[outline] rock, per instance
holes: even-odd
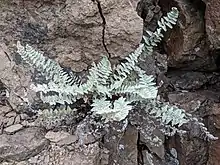
[[[137,14],[135,10],[138,1],[127,2],[129,1],[111,0],[107,1],[101,0],[100,3],[101,9],[106,23],[105,26],[105,34],[103,37],[103,20],[100,14],[97,2],[96,1],[86,0],[66,1],[58,0],[48,3],[45,1],[33,1],[35,2],[26,1],[24,6],[22,0],[19,0],[14,3],[5,3],[2,7],[1,5],[0,13],[7,13],[2,15],[0,22],[3,22],[0,34],[0,38],[7,35],[4,41],[9,43],[10,49],[16,40],[21,40],[32,45],[36,44],[39,49],[46,52],[52,58],[56,57],[56,60],[66,67],[70,67],[75,71],[81,71],[91,64],[92,61],[96,61],[100,59],[101,55],[108,55],[108,54],[103,43],[104,42],[108,50],[112,55],[112,57],[123,57],[135,49],[141,40],[142,34],[143,21]],[[30,12],[31,16],[28,14],[21,11],[25,8]],[[12,28],[16,26],[16,30]],[[13,52],[15,51],[13,47]]]
[[[0,106],[0,116],[1,114],[5,115],[5,114],[10,112],[11,110],[12,109],[8,106]]]
[[[20,115],[21,120],[25,120],[29,118],[30,117],[26,114],[23,113],[21,114]]]
[[[205,1],[206,5],[205,16],[205,21],[206,33],[210,42],[210,48],[213,49],[219,49],[220,47],[220,13],[219,9],[220,5],[220,1],[212,0],[207,0]]]
[[[12,111],[12,112],[7,113],[5,116],[9,118],[11,117],[15,117],[17,115],[16,112]]]
[[[14,122],[15,124],[19,124],[21,121],[21,119],[20,115],[17,115]]]
[[[9,134],[15,133],[16,132],[22,129],[24,127],[20,124],[14,124],[16,125],[12,125],[10,126],[5,128],[4,131]]]
[[[44,132],[42,129],[34,127],[30,127],[32,128],[26,128],[12,135],[8,135],[4,134],[0,135],[0,162],[4,160],[5,161],[20,161],[25,160],[31,157],[32,156],[36,155],[42,151],[49,144],[47,140],[44,137]]]
[[[67,145],[69,145],[77,141],[78,139],[78,137],[74,135],[70,135],[65,138],[58,141],[60,142],[56,143],[60,146]]]
[[[108,133],[105,135],[104,140],[104,145],[109,152],[109,157],[108,161],[110,162],[114,162],[116,164],[122,164],[131,165],[138,164],[137,162],[138,152],[137,147],[138,135],[138,131],[133,127],[129,125],[127,127],[125,132],[118,133],[120,132],[116,131],[121,129],[119,125],[120,124],[112,124],[109,129],[110,129]]]
[[[169,72],[167,76],[170,80],[170,82],[174,87],[175,89],[184,90],[195,90],[200,88],[210,81],[213,77],[213,75],[211,74],[199,72],[190,72],[176,71],[172,72],[173,71]]]
[[[87,116],[78,124],[76,129],[74,133],[74,134],[78,136],[78,143],[81,145],[86,145],[91,144],[97,141],[103,136],[101,132],[98,131],[100,131],[100,127],[102,127],[99,122],[95,121],[94,119],[89,116]]]
[[[5,118],[6,126],[8,127],[14,124],[15,118],[16,117],[11,117],[9,118]]]
[[[34,157],[32,157],[27,161],[28,163],[27,164],[47,165],[55,165],[53,164],[60,165],[99,165],[100,157],[100,150],[98,142],[94,143],[87,146],[81,146],[81,148],[80,149],[76,149],[72,151],[70,151],[63,147],[57,146],[53,144],[51,144],[51,146],[49,149],[45,150],[40,154]]]
[[[205,10],[205,5],[196,1],[178,0],[174,0],[172,5],[176,6],[179,10],[180,15],[177,24],[170,34],[166,34],[170,36],[166,38],[165,49],[168,55],[168,67],[180,68],[195,69],[216,68],[212,59],[208,54],[209,53],[208,48],[206,44],[205,33],[204,34],[205,28],[203,10]],[[164,11],[169,11],[172,4],[168,1],[161,1],[160,3]]]
[[[25,102],[24,100],[27,99],[29,91],[28,87],[30,83],[30,76],[28,76],[23,68],[20,66],[15,65],[15,61],[12,58],[12,54],[9,50],[9,49],[5,44],[5,42],[0,41],[0,79],[5,86],[7,86],[7,88],[9,91],[9,96],[7,99],[12,109],[16,109],[16,111],[19,111],[22,106],[23,106]],[[15,115],[14,111],[13,113],[9,112],[9,116],[11,115]]]
[[[61,131],[62,132],[56,132],[50,131],[46,133],[45,138],[51,141],[51,142],[55,142],[56,143],[69,137],[71,135],[69,133]]]

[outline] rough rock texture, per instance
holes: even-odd
[[[75,71],[81,71],[91,64],[91,61],[98,60],[101,55],[106,55],[111,54],[111,57],[124,56],[131,52],[137,46],[141,39],[143,23],[142,19],[137,15],[135,10],[137,2],[122,1],[118,0],[102,1],[93,2],[92,0],[83,0],[73,1],[69,0],[41,1],[21,1],[2,2],[1,7],[1,13],[4,13],[0,20],[2,29],[0,35],[2,39],[1,41],[11,47],[18,39],[29,44],[34,45],[43,51],[47,52],[51,58],[56,57],[58,61],[66,67],[70,67]]]
[[[10,110],[15,109],[19,110],[18,108],[26,103],[27,103],[28,93],[28,87],[30,83],[30,76],[27,75],[25,71],[22,67],[16,65],[12,58],[11,53],[7,47],[4,43],[0,43],[0,80],[2,84],[2,92],[5,92],[4,99],[5,100],[3,105],[9,104],[10,106]],[[15,116],[10,116],[13,117]]]
[[[207,0],[203,2],[207,3],[206,4],[205,19],[206,26],[205,24],[206,30],[206,32],[208,36],[208,40],[209,40],[211,44],[210,43],[210,48],[213,49],[219,49],[220,47],[220,10],[219,12],[220,1],[212,0]]]
[[[22,130],[18,132],[13,135],[5,135],[7,134],[0,135],[0,162],[3,161],[21,161],[36,155],[39,153],[48,146],[48,142],[44,137],[44,132],[42,129],[30,127]]]
[[[205,37],[205,27],[203,11],[205,6],[197,1],[198,2],[191,2],[187,0],[176,0],[172,1],[162,1],[160,2],[162,6],[162,10],[168,11],[171,6],[175,6],[179,8],[180,14],[178,24],[178,26],[171,31],[170,37],[165,44],[165,48],[168,55],[168,62],[170,67],[180,68],[184,67],[188,69],[200,69],[207,68],[212,60],[208,55],[208,51],[206,42]]]
[[[104,140],[104,144],[106,147],[110,152],[109,161],[109,165],[119,164],[122,165],[131,165],[138,164],[137,160],[138,154],[137,145],[138,135],[138,131],[133,127],[129,125],[125,131],[121,131],[123,130],[117,123],[113,125],[112,128],[109,128],[109,132],[105,135]]]
[[[181,165],[219,165],[220,140],[213,142],[207,142],[202,139],[203,135],[196,131],[190,131],[194,126],[186,125],[190,133],[182,138],[176,137],[169,139],[159,135],[165,145],[158,147],[153,147],[147,143],[146,136],[147,130],[141,130],[128,124],[127,130],[122,129],[124,123],[111,125],[106,129],[98,122],[81,115],[74,124],[64,125],[60,124],[53,132],[68,132],[68,137],[53,141],[49,146],[49,141],[45,139],[45,133],[37,133],[41,128],[31,127],[35,119],[27,100],[35,96],[28,89],[31,77],[26,68],[21,67],[22,62],[20,58],[15,52],[15,44],[18,40],[32,45],[42,51],[48,56],[60,62],[64,67],[68,67],[75,71],[85,70],[93,61],[97,61],[103,55],[111,55],[113,61],[122,58],[136,47],[141,40],[143,29],[154,30],[156,26],[156,21],[174,5],[179,9],[180,15],[178,23],[172,31],[168,31],[162,44],[156,49],[154,56],[146,58],[140,65],[147,73],[157,76],[157,84],[161,86],[160,91],[161,96],[165,101],[169,101],[204,119],[205,124],[214,135],[220,137],[220,77],[219,73],[220,63],[220,38],[220,14],[219,10],[220,4],[219,0],[132,0],[128,1],[114,0],[105,1],[101,0],[13,0],[9,1],[4,0],[0,2],[0,115],[0,160],[2,165],[39,165],[51,164],[97,165],[120,164],[143,165],[147,164],[148,151],[155,157],[157,164],[162,165],[161,161],[165,159],[172,147],[177,149],[177,157]],[[135,126],[142,126],[146,128],[147,122],[143,124],[139,119]],[[140,119],[146,117],[137,112],[133,114]],[[171,160],[172,156],[166,165],[178,164]],[[137,14],[135,10],[137,4]]]

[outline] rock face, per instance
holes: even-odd
[[[26,128],[28,129],[24,129],[18,132],[13,135],[8,135],[4,134],[0,135],[0,162],[4,160],[5,161],[19,161],[27,159],[39,153],[49,144],[47,140],[44,137],[44,131],[38,128]]]
[[[121,57],[126,55],[132,51],[139,43],[142,37],[142,33],[143,21],[137,14],[135,10],[137,1],[132,2],[116,0],[104,1],[81,0],[73,1],[69,0],[41,1],[21,1],[1,2],[1,13],[4,13],[0,21],[2,26],[0,34],[3,43],[7,42],[7,46],[12,47],[16,40],[20,40],[27,43],[35,46],[49,54],[52,58],[56,57],[59,62],[66,67],[70,67],[75,71],[81,71],[91,64],[91,61],[98,60],[101,55],[106,55],[111,54],[111,57]],[[11,35],[6,35],[6,33]]]
[[[206,32],[208,36],[208,40],[209,40],[211,44],[210,43],[210,48],[213,49],[219,49],[220,47],[220,13],[219,9],[220,5],[220,1],[211,0],[208,0],[204,1],[206,4],[205,18],[206,26]]]
[[[220,136],[220,106],[219,102],[220,82],[218,66],[220,66],[220,56],[219,52],[220,46],[220,0],[133,0],[129,1],[113,0],[31,0],[1,0],[0,5],[0,134],[0,162],[4,161],[3,165],[10,165],[14,164],[23,165],[36,164],[79,165],[83,164],[88,165],[128,164],[133,165],[140,163],[147,164],[148,148],[156,159],[165,160],[166,151],[176,147],[178,159],[181,165],[206,165],[218,165],[220,151],[219,146],[220,140],[209,143],[198,137],[196,132],[189,132],[189,137],[184,136],[181,140],[177,138],[169,140],[160,134],[163,144],[168,145],[156,148],[147,143],[147,130],[138,130],[129,123],[127,129],[120,133],[121,127],[110,127],[108,131],[104,130],[100,131],[96,121],[81,117],[74,125],[70,132],[65,133],[60,130],[52,130],[45,136],[46,132],[39,128],[30,127],[35,118],[25,113],[24,109],[32,109],[27,104],[27,99],[31,99],[29,95],[33,96],[28,89],[31,77],[26,68],[21,67],[22,62],[16,51],[15,45],[16,41],[29,44],[45,52],[45,55],[56,60],[63,66],[78,72],[85,70],[94,61],[98,61],[102,55],[108,55],[117,60],[123,57],[133,50],[141,41],[143,29],[154,30],[156,26],[156,21],[174,5],[179,9],[180,15],[178,23],[172,31],[168,31],[164,40],[153,56],[140,64],[143,69],[157,77],[158,85],[164,84],[161,89],[161,97],[173,104],[177,104],[181,107],[197,116],[203,117],[208,129],[216,136]],[[138,120],[135,126],[142,126],[149,125]],[[137,117],[146,117],[137,112],[133,114]],[[135,10],[138,3],[137,12]],[[157,163],[161,165],[161,160]]]

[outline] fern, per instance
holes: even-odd
[[[104,98],[99,99],[95,99],[93,104],[90,106],[93,106],[94,107],[90,110],[92,111],[96,114],[102,115],[106,122],[111,121],[120,121],[126,118],[129,112],[132,108],[132,106],[128,104],[132,103],[124,100],[126,99],[122,97],[118,98],[120,99],[114,101],[114,103],[112,103]]]
[[[150,55],[153,51],[153,47],[157,46],[157,44],[161,41],[164,36],[162,33],[167,31],[167,27],[169,27],[171,29],[174,27],[171,25],[175,25],[177,21],[179,13],[177,9],[178,8],[172,7],[171,11],[167,13],[167,16],[162,17],[158,22],[158,27],[155,32],[147,31],[146,31],[149,36],[150,37],[143,36],[143,37],[145,44],[145,55]]]
[[[19,41],[17,43],[17,51],[20,55],[23,60],[31,66],[42,74],[45,78],[49,80],[53,80],[54,83],[61,83],[69,85],[73,83],[77,80],[78,80],[78,77],[74,76],[74,77],[67,76],[69,75],[65,72],[63,70],[58,63],[43,56],[43,54],[33,49],[31,46],[27,45],[24,47],[21,45]]]
[[[156,99],[158,90],[155,83],[152,75],[146,75],[144,71],[136,65],[142,56],[150,55],[153,51],[153,47],[157,45],[163,38],[163,32],[166,32],[168,28],[173,28],[177,21],[178,16],[178,12],[177,8],[171,8],[173,9],[158,21],[158,27],[155,32],[147,31],[148,36],[143,36],[144,43],[140,44],[137,49],[126,57],[124,62],[112,67],[108,58],[105,55],[98,64],[93,63],[89,71],[86,82],[82,83],[77,75],[73,75],[71,76],[65,72],[59,64],[43,56],[43,54],[33,49],[31,46],[27,45],[24,47],[18,42],[17,44],[18,52],[24,61],[37,70],[50,81],[45,84],[32,84],[31,87],[34,91],[38,92],[42,101],[51,105],[58,103],[63,104],[71,104],[75,102],[77,98],[87,97],[92,96],[93,101],[91,110],[94,114],[101,115],[105,122],[112,121],[120,121],[126,118],[135,105],[144,103],[146,112],[148,113],[150,117],[157,120],[163,128],[165,134],[172,135],[180,130],[177,128],[188,122],[190,122],[192,118],[183,110],[175,106],[161,103]],[[206,136],[213,140],[214,138],[202,125],[200,130],[203,130]],[[112,99],[115,95],[117,99]],[[154,138],[158,141],[158,138]]]
[[[93,93],[95,92],[98,94],[105,94],[109,95],[109,87],[108,89],[109,84],[108,79],[109,81],[109,77],[112,73],[111,63],[110,62],[106,56],[104,56],[100,62],[96,65],[97,64],[93,63],[93,67],[89,70],[89,73],[87,82],[78,87],[80,88],[76,91],[81,94],[85,94],[89,92]]]

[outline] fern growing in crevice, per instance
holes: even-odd
[[[172,11],[158,21],[158,27],[155,32],[146,31],[149,36],[144,36],[144,43],[140,44],[136,50],[125,58],[126,62],[122,62],[116,66],[112,66],[108,58],[105,55],[98,64],[93,63],[93,64],[89,71],[86,82],[82,83],[77,76],[73,75],[73,76],[68,75],[59,64],[45,57],[39,52],[34,50],[31,46],[27,45],[24,48],[19,41],[17,45],[18,51],[23,60],[27,62],[31,66],[36,69],[50,81],[46,84],[32,84],[31,88],[35,91],[39,93],[42,101],[51,105],[58,103],[63,104],[71,104],[75,102],[77,98],[80,98],[92,96],[93,103],[91,104],[92,108],[91,110],[94,114],[101,115],[106,122],[111,121],[120,121],[126,118],[131,110],[134,109],[134,103],[145,105],[146,112],[149,112],[150,117],[156,119],[166,128],[171,129],[170,136],[177,132],[176,126],[180,126],[185,123],[190,121],[190,116],[186,114],[183,110],[175,106],[161,104],[157,99],[157,94],[158,90],[154,81],[153,76],[144,74],[146,72],[136,65],[141,57],[151,54],[154,46],[156,46],[162,40],[163,36],[162,32],[167,31],[167,28],[172,28],[172,25],[176,24],[178,16],[178,12],[177,8],[172,8]],[[112,99],[115,95],[117,99]]]

